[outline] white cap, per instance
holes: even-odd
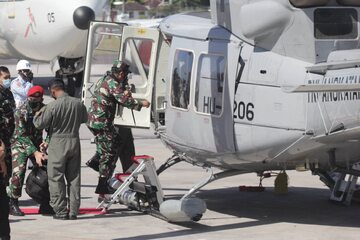
[[[29,61],[25,60],[20,60],[17,64],[16,68],[17,72],[19,70],[31,70],[31,65]]]

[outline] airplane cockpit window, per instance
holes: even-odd
[[[314,15],[314,24],[315,38],[320,39],[356,39],[358,35],[358,19],[357,10],[350,8],[343,9],[335,8],[321,8],[315,10]]]
[[[188,108],[190,96],[190,92],[191,74],[193,62],[193,53],[188,51],[180,50],[176,50],[175,55],[173,71],[172,77],[171,100],[171,105],[175,107],[186,109]]]
[[[199,69],[195,92],[195,107],[197,112],[199,112],[214,115],[221,115],[223,107],[223,92],[224,88],[225,66],[225,59],[223,56],[215,55],[201,55],[199,62]]]

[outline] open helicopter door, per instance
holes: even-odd
[[[84,74],[82,94],[82,100],[87,108],[89,107],[92,100],[94,96],[94,88],[97,81],[109,70],[113,64],[114,60],[118,59],[119,57],[121,46],[121,41],[122,31],[125,24],[102,22],[91,22],[90,25],[88,35]]]
[[[140,100],[148,100],[151,104],[153,96],[154,76],[155,78],[159,41],[160,33],[158,29],[152,28],[146,28],[129,26],[125,26],[123,29],[121,48],[119,59],[125,61],[130,64],[130,70],[132,73],[129,80],[129,84],[131,88],[133,98]],[[151,108],[143,108],[139,111],[135,111],[124,107],[119,104],[114,120],[114,124],[118,125],[141,128],[150,128],[151,118]]]
[[[127,26],[126,24],[98,22],[91,22],[89,30],[85,68],[84,75],[84,83],[82,97],[84,103],[88,108],[94,95],[94,85],[113,65],[114,60],[118,60],[125,61],[130,64],[130,73],[128,83],[132,92],[132,96],[136,99],[141,100],[145,99],[152,103],[153,84],[155,73],[156,56],[158,48],[159,36],[159,31],[155,29],[144,28]],[[118,106],[113,124],[131,127],[146,128],[150,128],[150,120],[151,108],[143,108],[139,111],[132,110],[118,105]]]

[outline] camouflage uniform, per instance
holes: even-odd
[[[5,88],[0,84],[0,139],[4,142],[6,151],[5,155],[6,165],[7,163],[8,177],[11,173],[11,158],[10,139],[12,135],[14,128],[14,118],[13,109],[15,106],[14,98],[10,90]],[[6,186],[8,181],[1,176],[0,177],[0,238],[5,237],[10,235],[9,216],[9,199],[6,193]]]
[[[6,147],[6,154],[5,159],[7,164],[8,170],[8,176],[10,176],[11,172],[11,155],[10,140],[14,130],[14,114],[13,110],[15,107],[15,103],[13,95],[10,90],[5,88],[0,84],[0,138],[4,143]]]
[[[111,75],[106,75],[98,81],[95,87],[95,98],[92,100],[91,105],[88,111],[88,119],[87,126],[94,135],[96,144],[96,150],[100,157],[99,173],[101,177],[110,177],[114,170],[116,161],[115,157],[116,151],[116,145],[115,140],[117,137],[115,128],[113,124],[117,103],[118,103],[125,107],[133,109],[140,110],[142,106],[142,104],[130,96],[126,96],[123,94],[124,90],[119,82],[113,79]]]
[[[39,150],[39,145],[43,142],[42,137],[42,130],[36,129],[33,123],[34,113],[28,102],[19,107],[15,112],[15,130],[11,140],[12,162],[12,175],[7,188],[7,193],[9,197],[17,199],[17,198],[21,197],[22,187],[24,182],[26,167],[27,159],[35,152]]]

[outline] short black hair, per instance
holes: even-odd
[[[2,72],[9,73],[9,69],[8,68],[4,66],[0,66],[0,72]]]
[[[49,85],[49,89],[52,89],[56,88],[58,89],[65,90],[65,85],[62,79],[56,78],[54,79],[53,79],[50,81],[48,87]]]

